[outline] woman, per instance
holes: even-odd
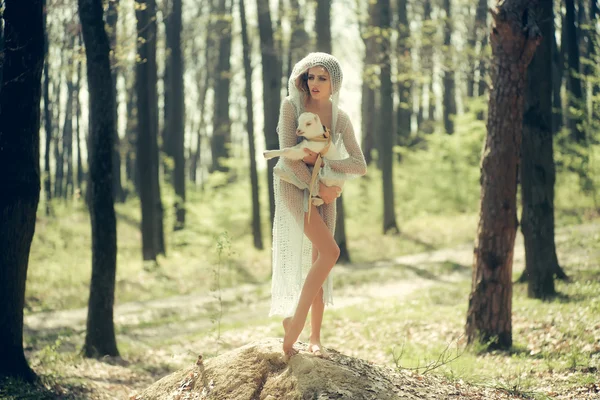
[[[332,286],[330,272],[339,257],[339,249],[334,239],[335,222],[336,218],[335,201],[341,190],[337,187],[328,187],[316,180],[312,191],[319,194],[325,204],[317,208],[309,202],[312,169],[317,159],[317,154],[307,150],[307,156],[302,160],[291,160],[281,157],[274,169],[275,217],[273,229],[273,267],[271,315],[282,315],[285,334],[283,345],[284,357],[289,358],[298,352],[293,347],[303,329],[309,309],[311,310],[311,332],[308,350],[316,355],[326,357],[319,340],[325,304],[332,304]],[[330,129],[333,143],[345,158],[337,161],[321,160],[321,174],[344,180],[366,174],[366,164],[354,133],[353,127],[347,114],[338,108],[339,97],[342,81],[342,71],[336,58],[326,53],[311,53],[295,65],[288,83],[288,95],[282,102],[277,130],[280,148],[291,147],[299,142],[296,133],[298,116],[303,112],[312,112],[319,116],[323,125]],[[312,207],[311,216],[308,220],[308,207]]]

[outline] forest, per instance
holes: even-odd
[[[558,399],[600,399],[600,1],[588,0],[2,0],[0,4],[0,284],[0,399]],[[344,73],[338,100],[368,165],[366,175],[347,181],[335,204],[335,239],[340,255],[331,272],[335,302],[325,307],[321,339],[326,358],[310,351],[314,321],[309,319],[296,345],[300,353],[287,360],[280,348],[287,329],[279,317],[269,315],[276,247],[273,238],[278,188],[277,159],[266,160],[262,152],[282,147],[280,119],[294,65],[313,51],[332,54]]]

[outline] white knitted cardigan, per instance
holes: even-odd
[[[275,215],[273,229],[272,259],[273,263],[271,308],[269,315],[281,315],[285,317],[294,315],[306,274],[311,266],[312,244],[304,234],[304,213],[308,211],[309,188],[312,169],[301,160],[296,161],[280,158],[274,170]],[[288,96],[282,101],[277,129],[280,148],[291,147],[298,143],[299,139],[296,134],[298,116],[304,111],[304,102],[302,94],[296,86],[297,79],[310,68],[317,66],[324,66],[330,74],[332,90],[332,123],[331,129],[333,143],[339,149],[343,159],[334,161],[324,159],[324,165],[321,169],[319,175],[345,180],[366,174],[366,165],[364,157],[356,139],[353,127],[347,114],[338,108],[339,94],[342,82],[342,71],[336,58],[326,53],[311,53],[295,65],[288,83]],[[331,233],[335,232],[336,213],[335,202],[318,207],[319,212]],[[324,285],[323,301],[327,305],[333,304],[331,272]]]

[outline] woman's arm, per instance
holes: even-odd
[[[297,121],[293,104],[286,98],[283,101],[281,106],[279,120],[277,128],[279,139],[279,147],[280,149],[292,147],[297,144],[297,137],[296,133],[297,125]],[[303,160],[292,160],[282,157],[281,162],[285,165],[285,169],[291,172],[297,178],[298,184],[303,185],[300,189],[304,189],[309,188],[311,179],[311,174],[309,169]]]
[[[359,176],[365,175],[367,171],[367,168],[364,156],[357,142],[352,124],[348,116],[344,114],[346,120],[346,124],[342,134],[343,143],[350,157],[340,160],[329,160],[325,159],[324,168],[329,169],[338,174],[345,174]]]

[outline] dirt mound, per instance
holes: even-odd
[[[306,344],[296,343],[301,352],[286,363],[282,359],[281,340],[265,339],[239,348],[214,358],[204,361],[200,357],[196,364],[165,377],[152,385],[141,393],[130,398],[137,400],[183,400],[187,399],[248,400],[361,399],[385,400],[400,399],[481,399],[508,398],[507,394],[490,389],[476,388],[456,383],[443,382],[436,378],[398,372],[329,350],[330,359],[319,358],[306,351]]]

